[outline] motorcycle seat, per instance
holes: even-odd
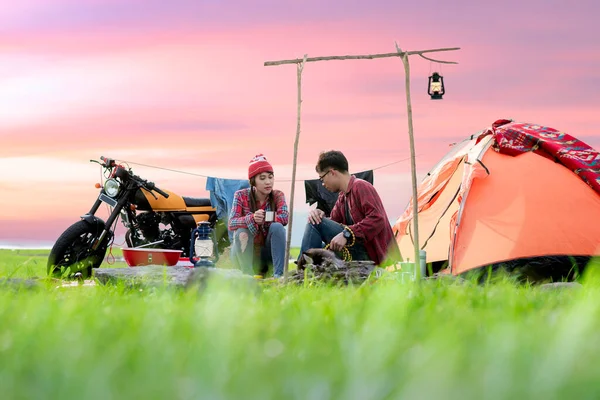
[[[182,197],[184,201],[186,206],[191,207],[197,207],[212,206],[210,199],[211,198],[196,198],[186,197],[184,196]]]

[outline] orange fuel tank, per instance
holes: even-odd
[[[163,189],[163,191],[169,194],[169,199],[155,193],[156,198],[149,192],[145,190],[142,190],[145,197],[149,205],[154,212],[180,212],[189,213],[193,218],[196,224],[203,221],[208,221],[213,214],[216,213],[216,209],[210,204],[210,199],[184,198],[169,190]]]
[[[152,210],[156,212],[165,211],[176,211],[180,210],[182,211],[186,210],[186,205],[184,199],[180,196],[168,190],[164,189],[162,190],[169,195],[168,199],[155,192],[150,193],[149,191],[142,189],[143,192]]]

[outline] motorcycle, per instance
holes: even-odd
[[[125,239],[128,247],[139,247],[182,250],[182,257],[189,257],[190,234],[200,222],[207,221],[215,232],[217,252],[221,253],[230,244],[226,224],[217,218],[216,210],[212,205],[209,198],[195,198],[180,196],[170,191],[158,188],[154,183],[133,174],[132,168],[127,168],[110,158],[100,157],[102,162],[95,160],[89,161],[100,164],[106,178],[104,185],[96,184],[100,192],[90,211],[84,215],[61,234],[50,251],[47,266],[47,274],[54,277],[90,277],[94,268],[99,268],[103,261],[108,248],[112,245],[116,226],[120,218],[126,228]],[[106,221],[94,215],[103,203],[109,205],[111,211]]]

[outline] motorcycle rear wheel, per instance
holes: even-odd
[[[57,240],[50,252],[47,264],[47,275],[58,278],[64,277],[71,278],[77,273],[81,273],[83,278],[89,278],[92,274],[92,269],[100,266],[104,258],[110,237],[106,237],[101,245],[94,251],[90,250],[91,245],[104,229],[104,224],[100,222],[92,223],[82,220],[75,223],[65,230]]]

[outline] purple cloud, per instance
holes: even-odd
[[[300,2],[284,2],[276,0],[175,0],[167,2],[160,0],[82,1],[63,0],[52,1],[32,1],[19,13],[9,11],[0,14],[2,30],[25,30],[29,29],[69,31],[98,27],[106,29],[122,28],[131,29],[182,27],[193,28],[198,30],[264,26],[264,24],[319,23],[354,20],[356,29],[361,30],[370,22],[375,21],[390,28],[397,34],[403,32],[439,32],[441,39],[461,37],[470,41],[492,46],[507,39],[522,44],[529,43],[562,46],[560,38],[555,37],[555,32],[560,31],[573,34],[574,28],[579,39],[594,43],[595,17],[600,9],[600,5],[594,0],[581,0],[575,3],[569,1],[533,0],[526,2],[514,0],[492,3],[487,2],[427,0],[411,3],[388,0],[367,1],[355,0],[335,1],[307,0]]]

